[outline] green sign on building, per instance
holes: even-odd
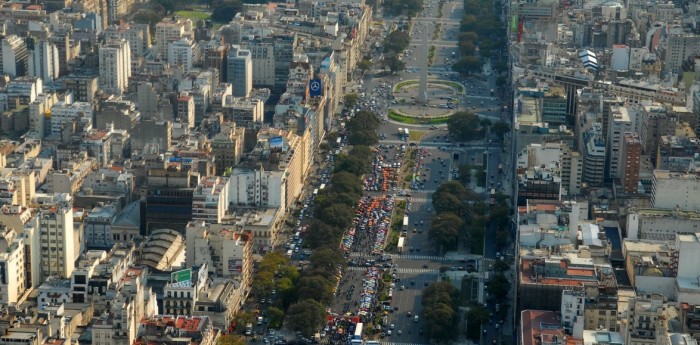
[[[186,269],[184,270],[177,271],[171,273],[171,283],[175,283],[182,282],[186,281],[191,282],[192,276],[192,270],[190,269]]]

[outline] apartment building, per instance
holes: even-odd
[[[213,176],[206,176],[201,179],[193,192],[192,219],[204,221],[210,223],[220,223],[225,214],[228,209],[229,201],[228,195],[229,189],[229,180],[227,177]]]

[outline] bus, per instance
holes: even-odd
[[[403,237],[399,237],[398,243],[397,246],[397,250],[399,253],[403,253],[404,246],[405,242],[405,237],[401,236]]]
[[[409,219],[407,215],[405,215],[403,219],[403,226],[404,230],[408,228],[409,226]]]
[[[352,340],[361,340],[362,338],[363,327],[363,323],[357,323],[355,329],[354,334],[352,338]]]
[[[326,186],[326,184],[324,183],[320,185],[319,190],[323,190]]]
[[[318,195],[318,190],[320,189],[314,189],[313,194],[314,196]]]
[[[489,202],[491,206],[494,206],[495,204],[496,190],[492,188],[490,192],[490,198]]]

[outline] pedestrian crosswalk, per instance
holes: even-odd
[[[435,269],[410,268],[397,268],[395,272],[395,273],[400,274],[428,274],[435,275],[439,274],[439,270]],[[367,269],[364,267],[349,267],[348,270],[351,271],[364,271]]]
[[[413,197],[412,200],[412,202],[417,203],[428,203],[432,202],[432,198],[430,197]]]
[[[406,254],[399,254],[397,255],[393,255],[391,256],[395,259],[399,259],[418,260],[437,261],[441,261],[446,260],[443,256],[428,255]]]
[[[383,340],[378,342],[383,345],[427,345],[429,344],[415,343],[409,343],[397,342],[385,341]]]

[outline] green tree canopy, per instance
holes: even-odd
[[[345,108],[349,109],[354,107],[359,100],[359,98],[358,94],[354,93],[349,93],[344,96],[344,104]]]
[[[431,240],[436,244],[445,250],[452,250],[456,249],[460,236],[464,230],[465,222],[457,214],[450,212],[444,212],[436,215],[436,216],[433,220],[432,225],[429,232]]]
[[[480,118],[473,113],[465,111],[460,111],[451,116],[448,120],[448,127],[449,133],[459,141],[472,141],[482,139],[484,134]]]
[[[345,229],[349,227],[352,223],[354,215],[353,208],[349,206],[342,204],[333,204],[323,209],[322,209],[318,218],[318,219],[331,226],[341,229]]]
[[[288,311],[288,324],[293,331],[298,332],[307,337],[311,337],[318,329],[325,319],[325,310],[324,305],[312,299],[305,299],[291,305]]]
[[[376,132],[372,130],[356,130],[352,131],[348,138],[348,143],[352,145],[373,145],[377,144],[379,140],[378,136]]]
[[[344,192],[360,195],[363,193],[363,187],[362,182],[359,177],[347,172],[339,172],[334,174],[331,178],[331,182],[333,191],[341,193]]]
[[[342,267],[347,263],[341,252],[335,248],[320,248],[313,252],[309,259],[311,268],[311,270],[314,274],[331,277],[335,277],[338,272],[338,267]]]
[[[309,226],[305,239],[306,244],[310,246],[313,249],[324,247],[332,247],[338,244],[342,235],[342,230],[336,227],[327,224],[319,220],[312,220]]]
[[[394,30],[385,37],[384,42],[384,53],[392,53],[396,54],[401,53],[407,48],[410,43],[410,38],[409,34],[405,31],[398,30]]]
[[[405,15],[409,17],[413,17],[420,12],[423,7],[423,0],[384,0],[383,3],[385,14],[392,16]]]
[[[383,65],[385,68],[389,68],[389,69],[392,73],[396,73],[405,69],[406,65],[405,62],[400,59],[399,59],[397,55],[390,55],[385,57],[383,61]]]
[[[314,275],[316,276],[311,276],[303,277],[299,280],[297,294],[299,300],[312,299],[325,305],[331,303],[333,296],[333,283],[327,278],[329,277]]]
[[[511,127],[507,122],[503,121],[498,121],[492,125],[491,128],[491,132],[501,138],[503,138],[503,136],[511,131]]]
[[[462,58],[456,63],[452,67],[453,71],[461,73],[472,73],[479,72],[482,67],[482,62],[478,57],[474,56],[462,56]]]
[[[493,296],[498,299],[504,299],[507,295],[511,287],[510,283],[503,273],[497,273],[490,281],[487,289],[489,293]]]
[[[243,3],[238,0],[225,0],[223,1],[214,1],[212,5],[212,12],[211,19],[216,22],[227,23],[231,21],[236,14],[242,11],[243,7]]]

